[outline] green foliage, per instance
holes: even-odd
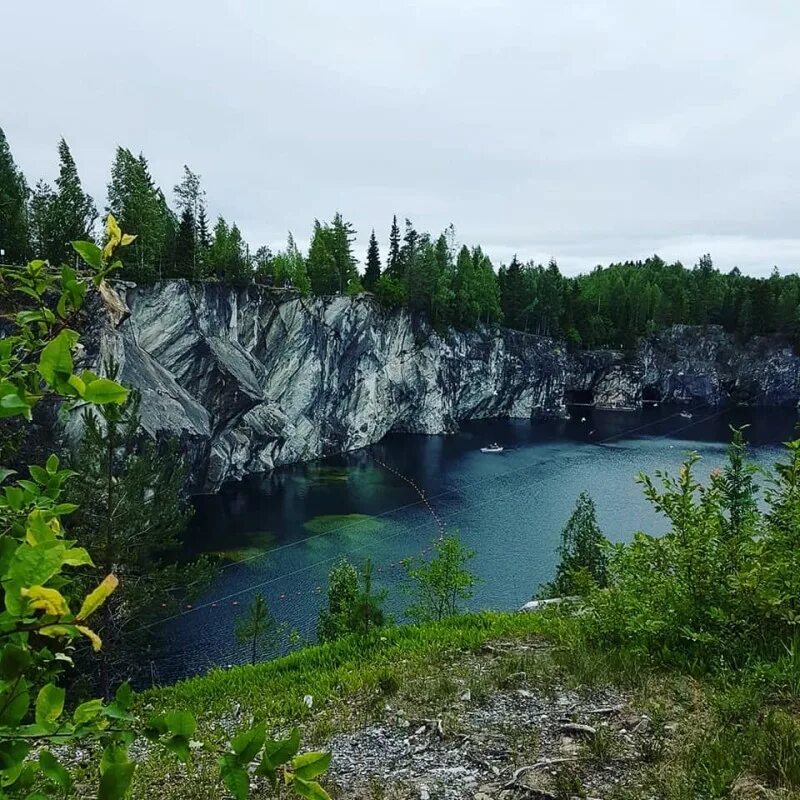
[[[66,536],[63,521],[76,507],[62,501],[63,486],[74,473],[60,468],[58,457],[51,456],[43,467],[30,466],[30,478],[7,484],[0,495],[0,576],[4,589],[0,618],[0,778],[7,793],[28,795],[34,786],[64,795],[72,789],[72,778],[49,749],[54,744],[96,740],[103,751],[99,796],[113,798],[124,796],[133,768],[123,756],[132,737],[126,724],[131,696],[128,687],[122,687],[108,706],[97,700],[80,703],[70,716],[65,710],[67,693],[57,684],[64,668],[71,663],[72,642],[83,636],[98,650],[102,641],[88,624],[117,586],[117,578],[109,573],[86,597],[73,598],[70,569],[93,564],[88,552]],[[17,330],[4,340],[0,370],[0,405],[6,415],[30,416],[30,407],[47,394],[61,395],[70,403],[76,400],[95,404],[124,402],[127,392],[112,381],[85,372],[79,377],[73,372],[72,351],[79,336],[67,326],[83,305],[88,281],[66,266],[57,274],[44,262],[33,262],[23,269],[0,269],[4,289],[24,297],[31,307],[12,316]],[[76,243],[75,251],[86,255],[95,286],[115,267],[115,252],[130,243],[110,216],[108,223],[109,243],[102,252],[90,243]],[[38,747],[38,760],[27,759],[33,746]],[[114,767],[108,766],[111,754],[121,754]],[[72,610],[72,598],[81,604],[77,613]],[[12,472],[3,468],[0,473],[6,481]]]
[[[28,195],[28,186],[22,173],[16,165],[12,156],[9,145],[4,133],[0,127],[0,248],[5,250],[5,256],[0,261],[9,264],[21,264],[28,258],[28,229],[26,209],[26,203]]]
[[[366,266],[363,280],[364,288],[368,291],[374,292],[381,274],[381,263],[378,243],[373,229],[371,234],[367,253]]]
[[[615,546],[608,567],[608,587],[592,591],[585,619],[588,636],[597,641],[625,647],[659,661],[700,671],[737,667],[752,659],[774,659],[792,646],[800,613],[800,523],[800,441],[787,444],[786,456],[767,477],[764,509],[757,509],[754,469],[747,461],[741,431],[734,431],[726,468],[714,472],[706,485],[695,477],[698,455],[689,456],[676,478],[665,473],[640,477],[648,501],[669,520],[669,531],[659,539],[639,532],[630,544]]]
[[[385,590],[375,593],[372,584],[373,567],[369,558],[364,563],[361,573],[344,558],[334,565],[329,574],[329,583],[327,595],[327,607],[321,610],[318,623],[318,639],[323,642],[332,641],[351,634],[366,635],[374,628],[383,626],[386,622],[383,607],[387,594]]]
[[[140,431],[139,398],[134,394],[126,403],[87,409],[82,415],[83,433],[80,447],[70,463],[76,475],[70,483],[68,496],[78,507],[72,522],[72,531],[88,549],[104,571],[114,570],[121,582],[113,598],[106,605],[97,628],[106,646],[83,667],[84,674],[97,673],[96,683],[107,697],[113,682],[136,677],[136,669],[143,670],[149,665],[143,656],[152,642],[151,622],[177,610],[209,582],[213,569],[210,561],[178,562],[180,539],[190,516],[182,497],[184,467],[174,442],[158,445]],[[116,368],[110,363],[105,372],[115,376]]]
[[[545,597],[564,597],[587,594],[593,588],[606,586],[607,580],[607,552],[610,545],[602,533],[597,522],[595,505],[588,493],[582,492],[576,502],[576,506],[562,532],[559,550],[560,559],[554,580],[541,588],[539,595]]]
[[[403,563],[409,582],[407,589],[414,599],[413,603],[406,611],[407,615],[415,621],[437,621],[460,612],[460,603],[472,597],[476,577],[464,567],[475,556],[474,551],[464,548],[459,538],[453,534],[439,539],[433,544],[437,554],[429,561],[418,559],[406,559]]]
[[[96,773],[98,798],[114,800],[128,796],[136,767],[127,752],[137,736],[128,683],[119,687],[111,701],[67,699],[62,673],[73,661],[76,641],[85,636],[97,652],[103,647],[100,636],[91,626],[101,613],[117,624],[99,626],[104,635],[112,639],[123,617],[135,611],[136,593],[129,591],[122,615],[114,619],[111,599],[120,582],[111,567],[129,582],[134,574],[132,548],[138,548],[140,561],[159,549],[174,531],[180,473],[171,464],[169,476],[158,471],[140,451],[125,450],[130,440],[115,435],[121,425],[133,432],[138,424],[126,390],[111,378],[74,372],[72,354],[79,335],[67,326],[82,307],[89,285],[101,286],[105,276],[119,265],[115,258],[118,249],[132,243],[134,237],[122,233],[112,214],[107,219],[107,242],[102,250],[90,242],[74,242],[74,248],[91,270],[85,278],[66,266],[57,274],[42,260],[22,269],[0,268],[3,289],[14,297],[22,296],[29,307],[12,315],[15,331],[4,339],[0,356],[0,406],[6,416],[29,416],[35,402],[48,395],[62,396],[68,408],[77,401],[94,407],[103,419],[103,430],[89,410],[86,425],[106,456],[85,463],[79,458],[74,465],[82,482],[81,501],[90,501],[86,516],[99,512],[102,541],[99,550],[106,576],[87,594],[72,569],[95,566],[87,550],[66,537],[63,520],[79,507],[62,499],[64,485],[77,474],[62,468],[55,454],[42,466],[29,466],[30,479],[10,481],[14,471],[0,467],[0,581],[4,586],[0,614],[0,780],[4,796],[36,798],[71,795],[74,783],[71,773],[53,753],[52,747],[74,744],[99,749],[102,755]],[[187,711],[174,711],[155,717],[144,732],[183,760],[188,762],[196,721]],[[298,797],[328,797],[314,779],[328,767],[328,754],[308,754],[295,758],[283,776]],[[237,736],[228,757],[239,769],[254,749]],[[246,797],[250,786],[225,770],[225,760],[219,772],[238,797]],[[132,531],[114,528],[123,516],[136,530],[137,542],[127,539]],[[153,563],[137,576],[139,582],[153,581]],[[94,492],[97,505],[87,496]]]
[[[258,593],[244,614],[235,620],[235,633],[237,641],[250,645],[251,664],[256,664],[259,649],[273,649],[278,646],[287,626],[278,623],[272,614],[263,595]]]
[[[307,270],[312,293],[316,295],[330,295],[345,292],[354,280],[358,277],[352,252],[352,245],[355,235],[352,225],[344,220],[340,213],[336,213],[331,224],[315,222],[307,260]]]
[[[123,278],[147,283],[167,275],[174,260],[175,236],[177,227],[175,215],[169,208],[163,193],[155,184],[150,174],[147,162],[143,155],[136,157],[127,149],[118,147],[112,167],[111,178],[108,187],[108,209],[119,222],[122,228],[136,235],[136,241],[123,260]]]

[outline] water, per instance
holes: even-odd
[[[366,450],[282,469],[226,488],[220,495],[195,497],[196,514],[187,535],[187,553],[211,552],[224,554],[226,564],[212,588],[190,611],[164,624],[164,650],[154,657],[154,676],[162,682],[247,660],[247,648],[234,640],[233,622],[259,590],[264,594],[276,617],[307,640],[313,639],[318,611],[324,601],[327,573],[335,560],[344,555],[357,562],[372,558],[377,586],[390,590],[389,609],[400,618],[405,600],[399,588],[404,557],[430,553],[441,526],[458,530],[464,543],[477,552],[471,566],[480,577],[471,608],[514,609],[529,599],[539,585],[553,576],[560,533],[580,491],[589,490],[597,505],[600,526],[612,541],[627,541],[637,529],[661,534],[666,524],[647,504],[634,480],[637,473],[676,469],[690,449],[701,453],[700,472],[706,474],[723,462],[730,424],[750,423],[747,434],[755,461],[770,466],[781,454],[780,442],[791,438],[797,420],[794,411],[696,410],[691,420],[681,417],[675,409],[646,409],[640,412],[605,412],[575,407],[572,421],[532,422],[517,420],[475,422],[453,436],[392,435]],[[481,454],[479,448],[495,440],[507,448],[501,455]],[[422,502],[412,483],[424,490],[432,511]]]

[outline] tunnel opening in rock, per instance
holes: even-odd
[[[645,404],[651,404],[660,403],[662,400],[661,392],[655,384],[643,386],[642,393],[642,402]]]
[[[594,405],[594,398],[592,390],[565,390],[564,402],[568,405]]]

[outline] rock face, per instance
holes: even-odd
[[[117,284],[112,314],[97,315],[104,321],[86,335],[87,360],[96,365],[111,354],[119,364],[121,381],[141,391],[143,424],[151,434],[179,436],[192,468],[192,489],[214,492],[224,482],[285,464],[365,446],[391,432],[450,433],[466,420],[493,417],[532,418],[565,415],[566,402],[585,401],[608,407],[639,407],[644,399],[695,400],[716,404],[730,399],[763,404],[795,404],[800,396],[800,360],[782,343],[757,339],[740,350],[724,331],[676,327],[643,344],[631,364],[619,352],[570,352],[558,341],[503,329],[437,334],[425,322],[405,312],[385,312],[369,296],[305,299],[290,291],[251,286],[236,289],[218,284],[166,281],[150,287]],[[126,304],[131,313],[125,319],[119,310]]]

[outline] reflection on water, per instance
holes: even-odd
[[[780,442],[791,437],[796,418],[793,411],[695,410],[692,419],[682,418],[675,409],[648,409],[638,412],[611,412],[577,408],[571,420],[536,422],[506,420],[471,423],[454,436],[393,435],[371,448],[307,464],[292,466],[233,485],[216,496],[195,497],[196,513],[187,536],[187,553],[211,552],[221,554],[226,564],[214,586],[191,612],[164,624],[163,651],[154,658],[156,674],[163,682],[247,659],[243,647],[234,642],[233,620],[261,590],[277,617],[307,640],[313,639],[317,614],[324,599],[328,570],[342,554],[354,560],[373,559],[376,585],[390,591],[389,609],[400,617],[405,602],[399,589],[403,558],[429,552],[439,530],[436,517],[449,529],[458,530],[465,544],[478,552],[472,566],[481,579],[471,607],[511,609],[526,601],[540,584],[552,577],[560,531],[580,491],[589,489],[597,505],[601,527],[612,541],[625,541],[638,529],[661,533],[665,522],[648,506],[634,480],[637,473],[676,468],[688,450],[696,450],[704,457],[699,468],[706,473],[723,461],[730,424],[750,424],[747,434],[757,461],[768,466],[780,456]],[[480,448],[495,440],[506,447],[501,454],[481,454]],[[413,487],[423,490],[434,515]]]

